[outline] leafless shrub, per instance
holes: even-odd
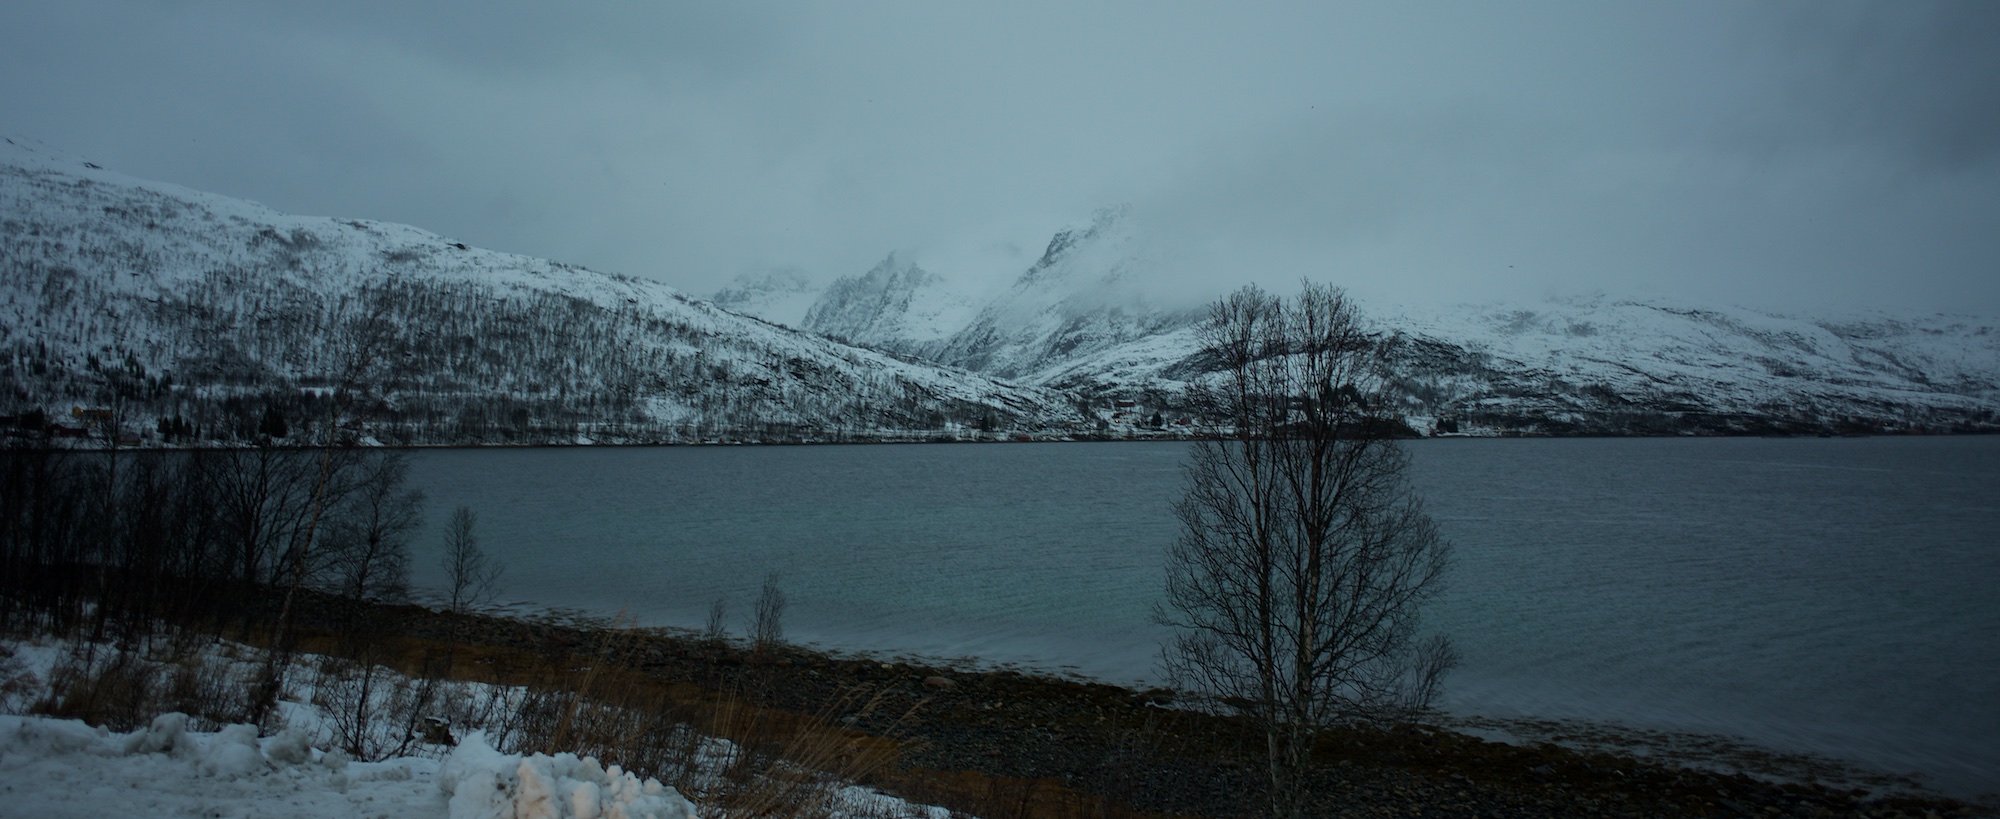
[[[96,644],[80,643],[69,655],[58,661],[50,673],[48,690],[33,711],[52,716],[76,719],[122,731],[134,730],[147,724],[155,714],[155,683],[153,669],[135,654]]]
[[[704,639],[711,643],[721,643],[726,637],[726,625],[729,605],[728,598],[726,596],[716,598],[709,607],[703,633]]]
[[[11,646],[0,659],[0,713],[19,713],[26,710],[41,687],[42,681],[16,655]]]
[[[783,620],[788,600],[780,585],[780,575],[774,572],[766,576],[754,609],[751,633],[753,644],[760,652],[768,650],[783,642],[784,633]]]
[[[198,726],[215,728],[248,721],[251,715],[250,691],[241,680],[198,655],[188,655],[171,662],[163,703],[150,709],[155,713],[180,712],[194,717]]]
[[[356,486],[328,519],[310,570],[314,585],[354,599],[398,602],[406,596],[408,580],[410,535],[422,524],[423,492],[405,487],[409,459],[402,452],[375,455],[362,462]]]
[[[331,719],[335,743],[353,758],[366,761],[413,755],[439,755],[456,742],[453,726],[479,727],[484,715],[466,707],[457,685],[433,676],[408,677],[377,665],[339,660],[331,673],[323,674],[317,686],[325,711]]]

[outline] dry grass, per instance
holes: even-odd
[[[189,715],[197,726],[210,730],[248,719],[250,707],[249,686],[225,663],[211,662],[198,654],[150,657],[138,650],[72,639],[70,652],[53,666],[40,696],[26,709],[33,713],[75,719],[125,732],[146,726],[157,714],[178,711]]]
[[[952,805],[955,811],[987,819],[1125,819],[1142,815],[1097,795],[1078,791],[1057,777],[1027,778],[995,776],[972,771],[938,771],[919,770],[906,772],[903,787],[910,797],[931,803]]]
[[[859,783],[984,818],[1108,819],[1138,816],[1119,800],[1072,787],[1059,779],[1006,777],[971,771],[935,771],[902,765],[910,742],[894,729],[916,715],[913,710],[883,715],[884,692],[865,688],[844,689],[806,714],[770,705],[759,676],[785,672],[770,666],[706,685],[670,680],[620,663],[651,635],[613,623],[593,623],[593,641],[582,651],[542,653],[485,645],[450,644],[406,636],[386,640],[376,647],[377,660],[410,675],[429,671],[448,678],[524,688],[520,701],[509,709],[472,709],[482,720],[453,719],[453,725],[482,727],[497,746],[519,751],[572,751],[657,778],[725,816],[820,816],[841,782]],[[327,652],[335,647],[332,635],[300,634],[302,651]],[[843,726],[857,723],[891,727],[880,733],[864,733]]]
[[[596,645],[583,657],[552,658],[545,666],[528,670],[532,681],[517,722],[507,727],[506,744],[520,750],[571,750],[668,782],[721,816],[789,817],[826,815],[828,804],[845,784],[864,780],[898,761],[902,750],[895,741],[843,728],[834,723],[833,715],[871,716],[882,706],[882,697],[860,689],[845,691],[809,716],[760,705],[754,684],[718,692],[685,683],[671,683],[619,665],[613,658],[627,655],[643,634],[628,627],[600,631]],[[901,713],[889,721],[896,726],[909,716]]]

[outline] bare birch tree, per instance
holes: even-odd
[[[455,509],[447,524],[445,534],[445,553],[440,563],[446,574],[448,604],[450,611],[461,612],[485,604],[497,593],[497,583],[504,570],[504,564],[488,555],[479,545],[475,530],[476,516],[469,507],[461,506]]]
[[[360,461],[354,489],[326,523],[321,548],[316,549],[309,573],[316,586],[358,600],[401,602],[407,592],[410,536],[422,525],[424,492],[405,486],[409,460],[405,452],[372,453]]]
[[[1439,591],[1449,549],[1403,479],[1408,459],[1390,433],[1399,423],[1386,411],[1384,340],[1366,331],[1342,291],[1309,283],[1290,301],[1247,287],[1216,305],[1202,331],[1212,373],[1195,391],[1212,437],[1194,444],[1186,468],[1186,495],[1174,506],[1182,531],[1169,553],[1165,599],[1155,617],[1179,632],[1163,652],[1163,667],[1175,685],[1238,711],[1261,728],[1268,761],[1268,815],[1288,819],[1303,814],[1313,742],[1329,726],[1405,717],[1427,706],[1454,654],[1445,639],[1418,640],[1420,606]]]

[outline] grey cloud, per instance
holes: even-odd
[[[2000,151],[2000,48],[2000,5],[1978,2],[1889,4],[1833,3],[1783,7],[1757,21],[1769,36],[1759,40],[1773,66],[1766,95],[1753,100],[1762,107],[1757,136],[1781,144],[1844,144],[1882,152],[1918,171],[1954,172],[1991,162]]]
[[[479,244],[653,277],[702,293],[747,270],[792,266],[822,278],[863,271],[896,249],[953,278],[1003,279],[1019,273],[1055,228],[1128,201],[1159,243],[1155,289],[1195,295],[1248,279],[1331,278],[1383,299],[1491,298],[1578,289],[1649,290],[1784,306],[1809,300],[2000,311],[1992,220],[2000,205],[1997,7],[1987,3],[1853,4],[1364,3],[1172,8],[1153,4],[700,4],[29,2],[0,7],[0,125],[127,171],[263,201],[286,210],[407,221]]]

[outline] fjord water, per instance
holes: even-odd
[[[2000,439],[1984,438],[1437,440],[1410,443],[1413,481],[1457,553],[1449,587],[1426,621],[1455,639],[1464,661],[1448,682],[1446,709],[1462,714],[1574,718],[1743,737],[1776,750],[1821,752],[1892,772],[1920,772],[1961,795],[1991,790],[2000,779]],[[1180,492],[1183,444],[1104,444],[649,448],[424,451],[415,462],[412,479],[430,495],[429,523],[415,581],[436,583],[433,552],[443,519],[458,504],[476,510],[483,544],[510,564],[504,596],[535,605],[632,614],[641,624],[699,627],[712,600],[726,596],[739,635],[764,575],[778,571],[790,600],[788,637],[829,647],[1014,662],[1126,683],[1149,680],[1162,631],[1147,620],[1161,588],[1161,554],[1176,532],[1169,506]]]

